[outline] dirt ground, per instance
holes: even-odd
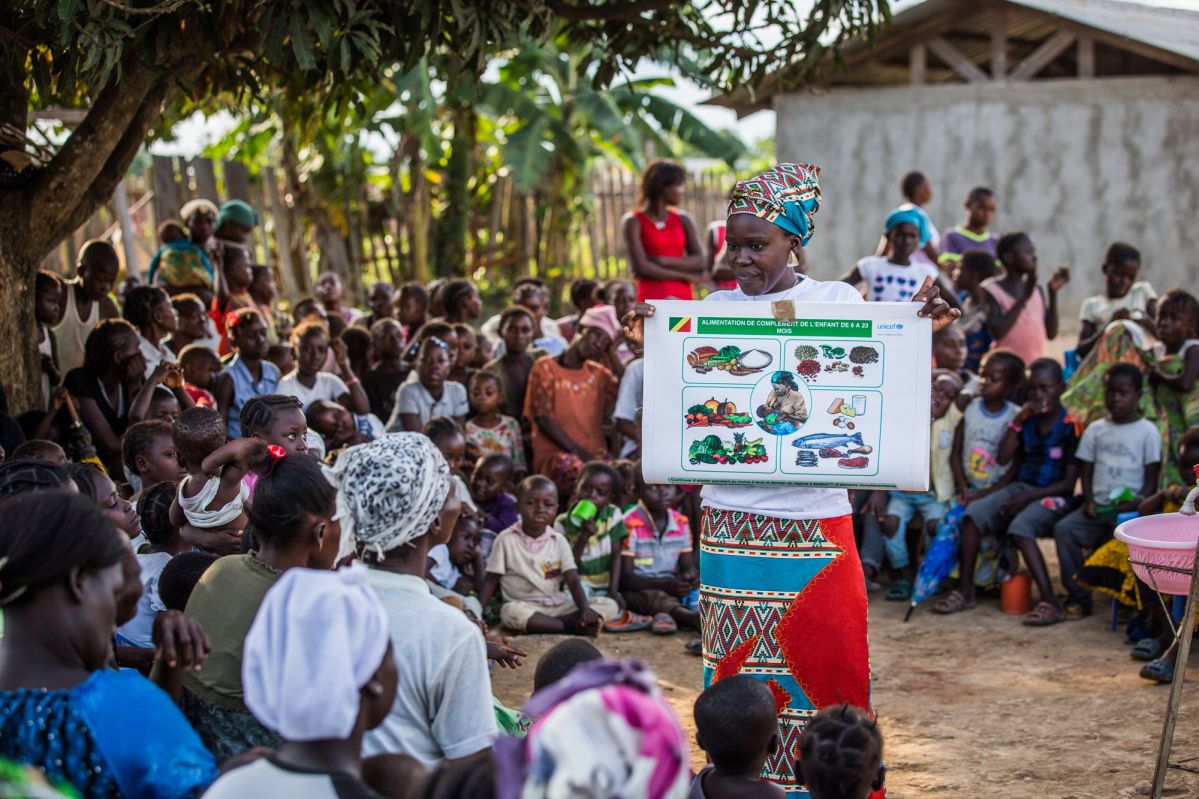
[[[897,799],[950,799],[1002,797],[1009,799],[1105,799],[1148,795],[1169,688],[1141,681],[1120,632],[1108,632],[1108,600],[1097,599],[1097,614],[1085,620],[1039,630],[1024,628],[1017,618],[1000,613],[997,601],[982,601],[976,610],[943,619],[919,609],[908,624],[902,622],[904,603],[892,603],[871,595],[870,638],[875,701],[885,739],[889,795]],[[662,689],[692,737],[691,705],[703,686],[700,659],[684,654],[685,634],[660,639],[645,633],[601,636],[597,646],[609,656],[643,658],[655,669]],[[1175,760],[1199,756],[1199,654],[1193,654],[1174,746]],[[528,697],[535,660],[561,638],[538,636],[517,639],[532,655],[522,670],[493,672],[496,696],[514,707]],[[1167,796],[1199,797],[1199,776],[1173,771],[1167,783]],[[702,752],[692,749],[693,768],[703,765]]]

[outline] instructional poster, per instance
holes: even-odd
[[[755,484],[928,490],[932,322],[917,317],[917,303],[657,302],[645,329],[645,386],[643,408],[643,468],[647,482],[686,484]]]

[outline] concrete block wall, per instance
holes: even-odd
[[[1125,240],[1141,249],[1144,261],[1142,275],[1160,292],[1177,285],[1199,292],[1199,76],[851,89],[838,88],[824,94],[792,93],[775,98],[779,160],[821,164],[824,202],[808,252],[812,276],[825,279],[840,275],[862,256],[874,253],[886,213],[900,202],[899,177],[911,168],[924,171],[932,181],[935,197],[926,209],[941,231],[960,223],[966,194],[975,185],[988,185],[997,192],[996,231],[1027,230],[1036,242],[1044,280],[1061,263],[1072,267],[1072,282],[1063,293],[1063,328],[1075,330],[1080,301],[1103,289],[1099,265],[1110,241]]]

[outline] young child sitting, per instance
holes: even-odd
[[[969,508],[971,503],[984,499],[1011,482],[1015,475],[1008,466],[999,462],[999,447],[1007,428],[1020,410],[1009,398],[1015,394],[1022,381],[1024,365],[1020,358],[1006,350],[994,350],[984,358],[980,377],[979,396],[968,403],[954,432],[950,462],[958,501]],[[982,541],[981,531],[968,517],[961,524],[961,586],[932,606],[935,613],[955,613],[974,607],[974,581],[975,563]]]
[[[306,414],[307,426],[318,433],[324,440],[325,449],[330,452],[345,447],[368,442],[383,435],[386,431],[381,421],[372,414],[354,414],[336,402],[325,400],[315,400],[308,408]]]
[[[698,596],[698,575],[694,565],[692,537],[686,517],[672,508],[679,490],[673,485],[646,484],[638,462],[635,472],[635,484],[640,502],[624,517],[626,536],[622,556],[620,585],[629,610],[653,617],[652,632],[661,635],[674,634],[680,625],[699,631]]]
[[[483,556],[488,557],[497,534],[517,523],[519,519],[516,507],[516,499],[509,491],[512,482],[514,469],[511,459],[505,455],[495,454],[483,457],[476,465],[471,480],[471,493],[480,513],[482,529],[480,545]]]
[[[216,353],[205,345],[196,343],[187,345],[180,353],[178,362],[183,374],[184,388],[197,407],[217,408],[215,397],[211,392],[215,389],[216,377],[222,369],[220,360]]]
[[[1087,427],[1078,443],[1077,458],[1080,463],[1084,504],[1057,522],[1054,532],[1063,588],[1067,590],[1066,617],[1072,621],[1090,615],[1092,608],[1091,593],[1077,584],[1075,577],[1084,565],[1084,550],[1094,550],[1112,534],[1118,513],[1138,510],[1142,499],[1156,489],[1161,466],[1161,437],[1155,425],[1140,414],[1139,403],[1143,382],[1141,371],[1130,363],[1116,363],[1104,374],[1104,404],[1109,417],[1094,421]]]
[[[63,284],[58,275],[44,270],[39,270],[35,278],[35,319],[38,330],[38,347],[41,363],[42,407],[48,407],[50,402],[52,387],[61,383],[63,375],[58,366],[55,339],[51,332],[51,328],[58,323],[61,312],[61,300]]]
[[[588,598],[580,580],[571,548],[565,538],[551,528],[559,497],[554,483],[544,476],[534,475],[521,482],[516,501],[521,521],[497,535],[488,561],[487,572],[479,599],[484,608],[497,588],[501,589],[504,600],[501,610],[501,622],[516,632],[597,635],[603,623],[614,619],[620,614],[616,601],[606,597]]]
[[[1055,271],[1044,288],[1037,284],[1037,252],[1031,239],[1026,233],[1018,232],[1001,237],[996,247],[997,256],[1005,271],[1003,276],[986,281],[981,286],[986,309],[988,333],[996,346],[1010,349],[1028,363],[1044,356],[1047,342],[1055,338],[1058,330],[1057,293],[1070,281],[1069,269],[1063,266]]]
[[[567,512],[559,515],[555,522],[555,529],[562,533],[571,544],[580,575],[588,595],[613,597],[623,608],[624,601],[620,593],[623,542],[626,535],[622,513],[616,503],[622,491],[620,475],[607,463],[592,461],[583,467]],[[651,620],[624,609],[619,619],[606,626],[608,632],[623,632],[646,629],[650,626]]]
[[[13,461],[20,460],[35,460],[44,461],[62,466],[66,466],[69,462],[66,453],[60,445],[52,441],[43,439],[29,439],[18,446],[9,454],[8,459]]]
[[[977,187],[970,191],[965,202],[966,216],[963,224],[956,226],[942,237],[942,252],[937,262],[944,268],[959,261],[965,251],[975,249],[987,252],[993,260],[996,255],[997,238],[990,230],[996,211],[995,197],[991,188]]]
[[[268,455],[266,446],[256,439],[236,439],[226,443],[225,430],[218,412],[208,408],[193,408],[183,413],[175,426],[173,440],[181,463],[187,474],[179,483],[175,502],[171,509],[171,522],[180,527],[185,522],[201,530],[224,528],[245,529],[245,506],[249,496],[249,489],[242,479],[253,467],[263,463]]]
[[[881,523],[885,549],[892,566],[901,572],[901,577],[886,591],[885,598],[891,601],[906,601],[911,599],[915,570],[911,562],[906,539],[909,521],[918,516],[921,520],[925,541],[930,541],[954,494],[953,472],[951,467],[953,434],[963,413],[954,403],[962,388],[960,380],[955,372],[937,368],[934,372],[931,398],[932,421],[930,427],[930,489],[924,492],[906,491],[875,492],[870,501],[877,508],[879,495],[886,497]]]
[[[135,493],[161,482],[176,482],[186,475],[179,461],[173,440],[173,426],[163,421],[151,420],[132,425],[125,433],[122,443],[122,459],[125,469],[125,478]]]
[[[864,799],[883,789],[886,771],[883,761],[883,740],[876,723],[861,711],[847,704],[821,710],[808,723],[800,740],[797,771],[812,799]]]
[[[875,255],[862,258],[841,280],[854,286],[865,284],[867,300],[889,302],[910,301],[928,276],[936,280],[941,276],[938,269],[928,263],[912,261],[911,255],[921,246],[921,232],[924,228],[919,211],[914,209],[892,211],[885,221],[885,235],[889,245],[890,256]]]
[[[1065,515],[1078,475],[1077,463],[1074,458],[1078,440],[1075,424],[1059,401],[1065,389],[1060,363],[1043,357],[1028,366],[1026,382],[1027,401],[1007,427],[1000,444],[998,461],[1002,465],[1016,463],[1016,479],[982,499],[967,504],[962,527],[964,541],[967,525],[982,534],[1000,533],[1006,524],[1007,535],[1017,546],[1040,592],[1041,600],[1023,620],[1026,626],[1047,626],[1066,620],[1054,592],[1036,538],[1052,536],[1054,524]]]
[[[1195,389],[1199,378],[1199,301],[1190,293],[1182,289],[1171,289],[1163,294],[1157,304],[1156,330],[1159,341],[1154,347],[1155,367],[1147,375],[1149,384],[1155,389],[1163,387],[1180,395],[1177,400],[1182,406],[1184,420],[1193,426],[1199,418],[1199,392]],[[1173,452],[1183,431],[1180,425],[1170,424],[1169,451]],[[1183,474],[1181,480],[1188,483],[1191,476]],[[1172,471],[1166,474],[1172,480],[1178,479]]]
[[[955,266],[952,275],[957,295],[962,305],[962,314],[953,324],[961,329],[965,336],[966,344],[966,355],[964,368],[976,374],[981,367],[981,360],[991,347],[992,340],[986,324],[987,310],[982,284],[996,275],[999,271],[994,256],[984,250],[967,250]]]
[[[143,592],[138,602],[136,616],[118,629],[120,644],[153,649],[152,632],[158,613],[167,610],[159,595],[158,582],[164,567],[175,556],[191,548],[179,534],[179,528],[170,522],[170,509],[177,490],[175,482],[159,482],[138,495],[136,506],[147,543],[142,545],[137,555]]]
[[[932,351],[935,369],[948,370],[956,375],[967,393],[972,395],[977,392],[978,374],[966,368],[968,350],[966,336],[962,328],[955,322],[934,334],[932,341]]]
[[[400,287],[394,303],[397,319],[403,327],[406,338],[410,338],[428,321],[429,305],[429,294],[426,288],[418,283],[407,283]]]
[[[277,393],[280,374],[276,366],[264,359],[269,348],[265,321],[256,310],[242,309],[230,315],[226,322],[226,329],[237,353],[217,379],[215,394],[218,406],[224,416],[229,438],[241,438],[239,416],[242,408],[252,397]]]
[[[293,347],[298,354],[296,370],[281,377],[277,389],[279,394],[296,396],[306,409],[315,400],[329,400],[337,402],[352,412],[359,413],[369,413],[369,403],[359,380],[350,369],[344,346],[339,342],[330,347],[328,332],[325,326],[318,322],[305,322],[294,330],[292,336]],[[331,348],[333,352],[338,373],[322,371]]]
[[[469,408],[466,389],[461,384],[448,379],[454,355],[450,344],[436,336],[430,336],[421,344],[415,371],[398,391],[392,417],[386,426],[389,432],[404,431],[419,432],[431,418],[442,416],[453,418],[458,424],[463,424]]]
[[[260,440],[263,444],[280,447],[287,455],[307,453],[309,449],[309,435],[305,417],[300,400],[293,396],[274,394],[252,398],[243,408],[239,419],[244,437]]]
[[[477,597],[485,570],[484,558],[478,548],[479,528],[475,515],[464,508],[458,519],[448,542],[429,548],[426,576],[434,596],[462,608],[474,619],[483,619],[484,612]]]
[[[1129,320],[1143,327],[1150,333],[1154,332],[1152,321],[1155,315],[1157,295],[1149,282],[1137,280],[1141,266],[1141,257],[1137,248],[1122,242],[1114,242],[1107,250],[1100,268],[1105,278],[1104,293],[1084,299],[1080,312],[1081,325],[1076,350],[1079,358],[1085,358],[1100,338],[1110,321]]]
[[[489,454],[502,454],[511,458],[515,469],[521,473],[525,471],[524,445],[520,423],[514,418],[501,413],[500,408],[503,403],[503,383],[495,373],[484,371],[474,372],[470,380],[468,389],[471,415],[465,426],[468,457],[474,460]]]
[[[371,412],[381,419],[389,419],[393,411],[396,394],[408,374],[402,360],[406,340],[402,326],[394,318],[382,318],[374,323],[370,331],[376,362],[362,379],[363,389],[367,396]]]
[[[765,682],[746,675],[732,675],[711,685],[697,699],[694,706],[697,745],[707,753],[710,763],[697,774],[692,783],[688,799],[743,799],[785,797],[786,793],[776,784],[762,780],[761,775],[767,759],[778,754],[779,732],[776,701],[773,693]]]

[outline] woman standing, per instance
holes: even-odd
[[[867,640],[867,598],[852,527],[850,503],[844,489],[708,485],[702,491],[703,516],[700,541],[701,609],[705,685],[741,673],[769,683],[780,704],[780,744],[767,761],[762,776],[782,786],[790,796],[809,797],[795,770],[793,753],[808,719],[820,709],[845,703],[868,709],[870,680]],[[728,257],[739,287],[709,295],[708,300],[862,303],[861,295],[846,284],[821,282],[796,274],[789,261],[800,256],[813,231],[812,216],[821,204],[816,165],[782,164],[754,178],[737,183],[729,199],[726,241]],[[948,325],[959,312],[950,309],[929,279],[913,299],[924,304],[919,315],[932,318],[934,329]],[[639,304],[626,319],[625,334],[635,346],[643,343],[643,318],[654,315],[652,305]]]
[[[640,209],[623,217],[622,228],[627,247],[630,269],[637,281],[637,301],[671,299],[694,300],[693,285],[705,281],[707,265],[694,221],[689,214],[677,209],[684,196],[686,174],[680,166],[668,161],[653,161],[644,174],[640,191]]]

